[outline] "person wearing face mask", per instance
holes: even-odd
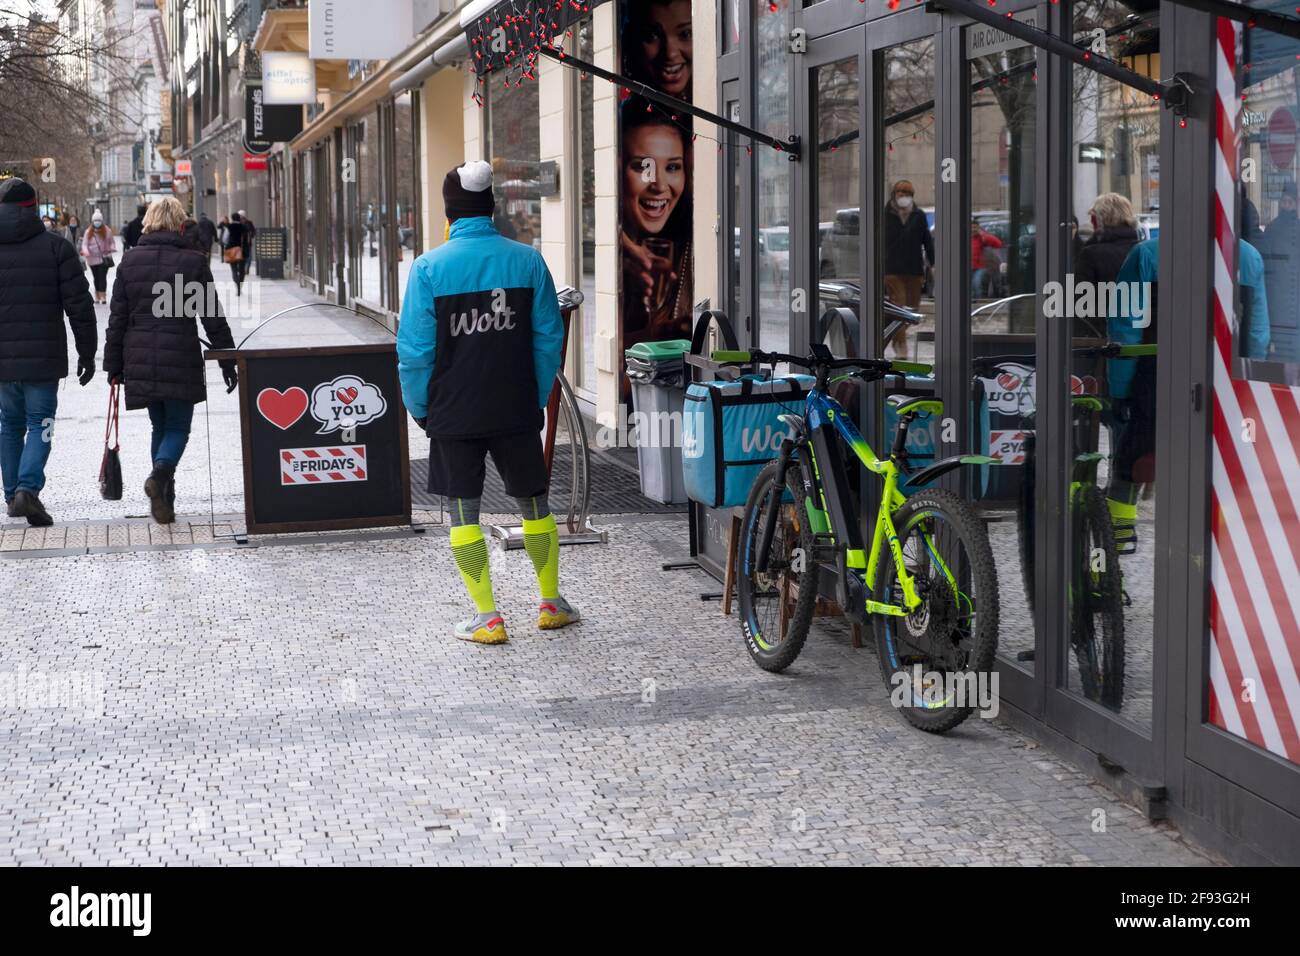
[[[113,256],[116,250],[116,239],[112,230],[105,222],[102,213],[96,209],[92,216],[91,226],[82,236],[81,254],[92,272],[96,304],[107,304],[107,273],[115,264]]]
[[[1300,323],[1300,220],[1297,216],[1297,184],[1291,180],[1283,184],[1276,217],[1265,229],[1259,244],[1264,263],[1265,283],[1270,311],[1276,318],[1272,344],[1274,361],[1300,364],[1300,337],[1290,331]]]
[[[885,267],[884,283],[887,297],[896,304],[915,310],[919,307],[927,269],[935,263],[935,249],[925,213],[915,206],[915,189],[910,180],[900,180],[893,185],[890,198],[886,205],[884,229]],[[903,325],[892,341],[895,353],[901,355],[906,352],[907,326]]]
[[[656,88],[661,92],[690,101],[692,93],[692,13],[690,0],[650,0],[640,4],[630,4],[628,18],[623,35],[625,66],[630,76]]]

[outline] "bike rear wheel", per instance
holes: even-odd
[[[930,733],[944,733],[964,721],[992,688],[987,675],[991,672],[997,643],[999,608],[997,576],[984,523],[968,502],[944,489],[917,491],[892,517],[905,564],[922,604],[906,617],[877,615],[874,622],[881,671],[892,700],[910,724]],[[878,572],[875,600],[897,606],[906,606],[893,559],[885,555]]]
[[[810,525],[799,465],[796,460],[788,467],[784,489],[776,488],[778,462],[770,463],[761,470],[752,487],[742,516],[736,578],[742,630],[747,651],[759,668],[780,673],[792,663],[804,647],[817,597],[817,572],[814,551],[815,538]],[[767,571],[759,572],[759,549],[766,515],[774,494],[778,499],[779,512],[769,548]]]
[[[1123,701],[1125,636],[1124,631],[1122,573],[1113,527],[1105,497],[1094,484],[1081,487],[1072,509],[1074,519],[1071,606],[1070,611],[1071,645],[1077,660],[1082,692],[1086,698],[1118,711]]]

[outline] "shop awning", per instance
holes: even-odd
[[[800,157],[800,138],[792,135],[783,139],[730,120],[629,77],[609,71],[564,52],[563,43],[572,26],[606,0],[476,0],[466,7],[460,18],[463,33],[434,52],[432,69],[461,60],[470,62],[481,83],[487,76],[500,73],[519,82],[535,80],[538,58],[543,56],[620,86],[676,113],[693,116],[787,154],[793,161]]]

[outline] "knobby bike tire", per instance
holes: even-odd
[[[1078,666],[1082,691],[1086,698],[1118,712],[1123,701],[1125,657],[1122,574],[1113,525],[1104,495],[1094,484],[1083,488],[1075,505],[1075,568],[1072,572],[1075,582],[1070,618],[1071,640]],[[1096,577],[1092,571],[1094,546],[1102,549],[1102,571]],[[1099,617],[1101,626],[1100,642],[1095,628]]]
[[[954,529],[967,555],[967,574],[976,594],[975,622],[964,672],[987,674],[992,671],[999,627],[999,602],[996,570],[986,528],[983,521],[968,502],[951,492],[937,489],[917,491],[892,516],[901,546],[907,544],[913,528],[928,514],[937,515]],[[914,619],[876,615],[874,622],[881,673],[892,700],[896,684],[894,675],[910,670],[898,651],[902,634],[898,629],[911,624]],[[946,705],[933,709],[912,705],[897,707],[905,721],[921,730],[932,733],[944,733],[961,724],[975,709],[971,706]],[[902,595],[894,595],[897,572],[891,556],[883,554],[879,566],[875,600],[884,603],[895,603]],[[927,612],[929,599],[917,613]]]
[[[761,469],[751,488],[742,517],[736,575],[742,631],[747,651],[758,666],[770,672],[782,672],[796,659],[805,644],[817,598],[817,572],[814,551],[815,540],[805,509],[805,494],[798,460],[790,463],[786,477],[786,488],[793,500],[783,504],[771,545],[785,549],[787,559],[795,546],[803,549],[805,572],[799,573],[794,592],[794,603],[788,618],[785,634],[773,642],[769,622],[759,620],[758,601],[769,594],[772,582],[759,579],[754,570],[767,497],[776,480],[779,463],[773,462]]]

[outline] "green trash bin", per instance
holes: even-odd
[[[684,358],[692,346],[688,339],[636,343],[625,351],[626,370],[632,386],[633,411],[637,414],[637,452],[642,494],[653,500],[669,504],[685,503],[687,499],[682,472],[682,453],[680,445],[686,376]]]

